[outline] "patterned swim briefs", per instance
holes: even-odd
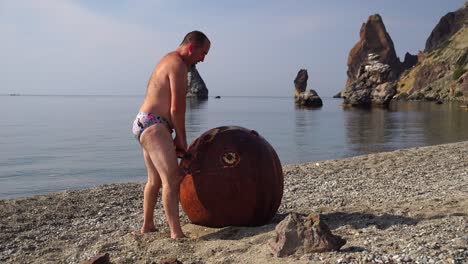
[[[155,124],[162,124],[166,125],[170,132],[172,133],[172,128],[167,120],[162,117],[151,114],[152,113],[139,112],[136,117],[134,122],[133,123],[132,131],[135,137],[138,141],[140,141],[140,137],[143,131],[147,128]]]

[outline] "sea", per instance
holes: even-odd
[[[132,123],[144,96],[24,95],[18,96],[2,95],[0,101],[0,199],[8,199],[69,190],[82,189],[103,184],[131,182],[144,182],[147,176],[140,146],[131,133]],[[364,109],[343,107],[341,99],[323,97],[323,107],[315,109],[297,108],[292,97],[257,97],[223,96],[218,99],[211,97],[206,101],[187,100],[186,122],[187,138],[189,143],[205,131],[219,126],[236,125],[256,131],[268,141],[276,151],[283,165],[288,164],[341,158],[418,146],[424,146],[468,140],[468,112],[460,107],[461,103],[407,102],[392,103],[388,109],[376,108]]]

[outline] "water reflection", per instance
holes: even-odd
[[[295,109],[298,110],[306,111],[310,110],[311,111],[315,110],[319,110],[324,106],[305,106],[294,104]]]
[[[199,135],[206,126],[206,124],[208,117],[206,114],[206,108],[209,100],[198,99],[194,98],[186,98],[186,129],[187,139],[189,144],[194,139],[199,136]]]
[[[431,145],[466,140],[468,133],[468,114],[462,110],[457,103],[450,103],[439,105],[428,102],[397,102],[390,105],[388,109],[375,108],[367,109],[344,108],[343,110],[345,115],[346,141],[351,151],[356,155],[374,152],[386,151],[415,146]]]
[[[383,146],[386,141],[385,138],[386,126],[393,126],[391,123],[393,119],[386,120],[387,113],[385,109],[379,108],[371,108],[367,109],[355,108],[343,108],[344,112],[344,117],[346,132],[346,141],[351,151],[359,153],[365,153],[367,152],[384,150]]]
[[[434,103],[422,102],[399,102],[391,104],[388,109],[378,108],[343,108],[339,99],[325,99],[323,107],[312,109],[295,107],[294,102],[289,98],[222,97],[222,100],[187,100],[186,126],[188,143],[209,129],[224,125],[237,125],[258,131],[276,150],[283,164],[347,157],[408,147],[438,144],[468,140],[468,112],[462,109],[456,104],[446,104],[438,105]]]
[[[205,108],[208,101],[208,99],[186,98],[186,106],[188,110],[198,109],[202,109]],[[189,111],[187,112],[192,112],[190,111]]]
[[[308,153],[311,149],[311,145],[309,142],[312,137],[313,129],[313,118],[307,110],[295,108],[297,110],[294,112],[295,116],[295,124],[294,128],[295,132],[293,137],[296,148],[295,149],[293,158],[300,161],[301,157],[308,156]]]
[[[423,136],[424,140],[422,143],[427,145],[438,144],[442,142],[450,142],[462,140],[464,138],[468,135],[468,112],[462,110],[460,103],[448,103],[439,105],[434,103],[414,102],[407,102],[405,103],[400,103],[395,105],[395,109],[402,109],[410,113],[418,113],[421,118],[418,120],[420,125],[424,130]]]
[[[307,108],[295,107],[294,111],[295,121],[292,142],[288,143],[288,152],[292,152],[296,154],[295,156],[288,156],[287,163],[304,162],[314,160],[332,159],[336,157],[348,156],[348,150],[344,141],[343,117],[342,110],[338,108],[335,100],[325,100],[323,108]]]
[[[30,96],[10,97],[0,97],[0,111],[3,115],[0,125],[0,147],[0,198],[28,195],[74,188],[81,188],[106,183],[130,181],[144,181],[146,176],[140,148],[130,132],[130,126],[135,114],[135,106],[141,103],[141,97]],[[275,149],[283,164],[341,158],[379,151],[468,140],[468,111],[464,111],[457,103],[439,105],[425,102],[400,102],[391,104],[389,109],[343,109],[341,99],[323,98],[324,105],[319,109],[295,109],[293,99],[289,97],[224,97],[220,99],[198,100],[187,100],[186,125],[188,143],[208,129],[224,125],[237,125],[258,131]],[[64,109],[54,122],[44,125],[43,119],[54,115],[56,109]],[[104,126],[100,117],[93,113],[113,112]],[[31,115],[31,107],[17,106],[35,106],[35,113]],[[73,123],[67,122],[70,116],[74,117]],[[15,109],[15,115],[8,114],[11,109]]]

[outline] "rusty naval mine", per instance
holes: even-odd
[[[204,133],[193,142],[188,149],[188,153],[181,163],[181,167],[185,170],[186,174],[181,184],[180,197],[182,207],[192,223],[210,227],[239,226],[256,226],[265,224],[274,216],[280,205],[283,193],[283,175],[281,163],[273,147],[255,131],[236,126],[225,126],[212,129]]]

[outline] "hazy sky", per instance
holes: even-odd
[[[372,14],[379,13],[394,43],[398,55],[402,60],[407,51],[414,54],[423,49],[428,36],[442,16],[463,6],[465,0],[383,0],[263,1],[239,0],[235,1],[123,0],[0,0],[0,94],[12,93],[31,94],[96,94],[143,95],[151,72],[161,57],[177,47],[186,33],[193,30],[202,30],[211,39],[212,47],[204,62],[197,66],[208,87],[211,96],[222,95],[293,96],[293,81],[300,68],[307,68],[309,75],[308,88],[314,89],[322,96],[330,96],[343,89],[346,79],[346,61],[350,50],[359,39],[360,26]]]

